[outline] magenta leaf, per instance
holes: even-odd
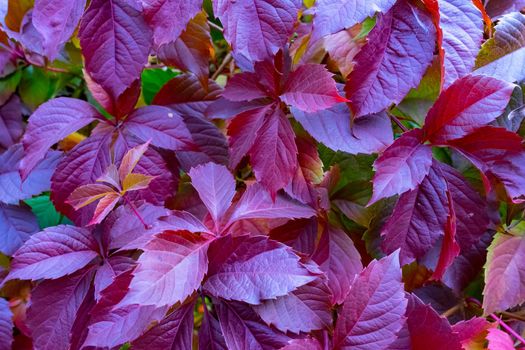
[[[39,227],[36,216],[27,208],[0,203],[0,230],[2,234],[0,242],[0,253],[10,256],[14,254],[31,236],[33,234],[39,231]]]
[[[144,252],[138,260],[138,265],[134,272],[128,293],[121,302],[121,306],[137,304],[144,305],[152,305],[159,307],[176,304],[178,302],[182,302],[199,287],[208,269],[208,259],[206,255],[209,243],[206,239],[194,234],[183,231],[177,232],[167,231],[158,235],[144,246]]]
[[[488,345],[487,350],[511,350],[515,349],[514,343],[512,339],[508,334],[501,330],[497,328],[489,328],[488,333],[486,337],[488,341]]]
[[[23,134],[25,128],[22,117],[22,113],[20,100],[18,96],[14,95],[0,107],[0,150],[8,148],[19,141]]]
[[[143,6],[144,16],[145,20],[149,24],[153,31],[153,38],[154,42],[157,47],[175,41],[186,27],[187,23],[200,11],[202,4],[202,0],[140,0]]]
[[[33,15],[33,23],[35,27],[40,33],[44,40],[43,46],[45,55],[50,61],[54,60],[62,46],[68,41],[74,32],[83,13],[86,4],[86,0],[73,0],[69,1],[59,0],[36,0]]]
[[[311,338],[307,337],[309,338],[298,339],[294,339],[290,340],[288,344],[280,349],[281,350],[321,350],[323,349],[321,345],[317,339]]]
[[[235,53],[250,61],[261,61],[272,57],[277,51],[283,47],[293,33],[294,26],[302,2],[298,0],[241,0],[233,2],[226,0],[219,0],[214,2],[214,14],[222,21],[224,28],[224,35]]]
[[[388,13],[379,17],[375,26],[367,37],[367,43],[355,57],[355,67],[348,77],[345,89],[355,118],[365,115],[382,111],[393,103],[398,104],[411,89],[417,87],[426,70],[432,62],[436,35],[432,25],[432,20],[429,14],[413,5],[408,1],[402,0],[392,7]]]
[[[191,178],[193,187],[197,190],[200,198],[207,208],[216,225],[218,225],[232,202],[235,192],[236,183],[232,175],[226,167],[212,163],[208,163],[191,169],[189,175]]]
[[[72,327],[82,303],[88,292],[94,272],[94,267],[87,267],[69,276],[63,277],[57,280],[41,282],[33,291],[31,298],[32,302],[27,314],[27,323],[32,332],[33,341],[38,345],[39,349],[48,350],[68,350],[71,338],[71,333]]]
[[[10,350],[13,348],[11,347],[13,340],[13,323],[12,319],[13,315],[9,307],[8,301],[4,299],[0,299],[0,350]]]
[[[269,239],[263,236],[240,236],[234,237],[227,235],[212,242],[208,251],[209,265],[207,279],[203,286],[205,290],[214,296],[229,300],[236,300],[258,305],[263,299],[270,299],[285,295],[301,286],[314,280],[317,277],[304,266],[290,248],[281,243]]]
[[[425,138],[435,144],[446,144],[447,141],[463,137],[476,129],[491,122],[501,115],[510,100],[514,85],[490,77],[469,75],[456,81],[441,94],[427,115],[424,128]]]
[[[24,179],[28,176],[30,172],[45,155],[50,147],[70,134],[100,118],[97,110],[87,102],[71,98],[56,98],[40,106],[32,115],[29,119],[27,130],[22,140],[24,147],[25,154],[20,164],[21,174]]]
[[[423,144],[423,131],[420,129],[414,129],[404,134],[385,150],[375,162],[374,167],[376,171],[373,181],[373,194],[370,200],[369,205],[383,198],[387,198],[396,194],[401,194],[414,188],[423,181],[424,177],[428,174],[432,161],[432,155],[431,148],[427,145]]]
[[[399,256],[397,252],[377,261],[371,262],[354,280],[336,324],[334,336],[334,346],[343,349],[387,349],[395,340],[394,336],[403,327],[406,305],[399,263]]]
[[[24,156],[23,148],[21,144],[12,145],[6,152],[0,154],[0,201],[9,204],[18,204],[19,201],[26,199],[50,189],[51,183],[51,177],[61,157],[61,153],[54,151],[48,151],[44,159],[39,162],[31,171],[25,180],[22,180],[19,170],[20,163]]]
[[[320,0],[316,2],[314,25],[314,36],[318,38],[341,31],[363,21],[368,17],[372,17],[377,11],[386,12],[395,4],[395,0],[373,0],[364,2],[356,0]]]
[[[321,65],[315,64],[306,64],[300,66],[289,75],[286,81],[280,96],[281,100],[290,105],[305,112],[314,112],[329,108],[340,102],[346,102],[347,100],[339,95],[336,87],[335,82],[332,78],[332,74]]]
[[[135,260],[127,256],[113,255],[103,261],[102,265],[99,265],[95,277],[93,281],[94,289],[94,296],[97,302],[101,299],[101,292],[113,283],[116,277],[123,273],[128,271],[135,266]]]
[[[462,350],[458,334],[453,330],[446,318],[442,317],[433,309],[429,305],[425,305],[416,295],[407,295],[408,301],[406,314],[407,320],[407,326],[409,335],[410,343],[413,349],[421,349],[436,350],[445,349]]]
[[[159,106],[146,106],[132,112],[126,119],[124,124],[124,128],[145,142],[150,140],[152,145],[171,150],[184,150],[191,149],[193,145],[192,135],[186,126],[182,117],[176,112],[168,108]]]
[[[342,304],[349,292],[355,275],[361,272],[363,268],[361,258],[350,237],[342,230],[333,226],[327,226],[324,231],[321,237],[316,250],[312,258],[319,266],[322,271],[327,275],[327,285],[331,291],[333,304]]]
[[[82,18],[79,33],[80,42],[85,60],[86,69],[93,80],[109,93],[111,97],[115,100],[140,77],[141,72],[147,61],[151,45],[151,31],[145,22],[142,14],[140,4],[134,1],[114,0],[93,0],[90,4]]]
[[[264,301],[259,305],[253,307],[258,314],[267,324],[272,325],[281,331],[297,333],[304,332],[306,333],[314,330],[331,328],[332,324],[331,297],[330,291],[324,282],[319,279],[301,287],[287,295]]]
[[[66,225],[58,225],[60,226],[51,227],[35,234],[14,254],[10,272],[6,280],[17,279],[29,279],[33,280],[46,279],[54,279],[68,275],[82,268],[88,264],[98,256],[98,244],[90,230]]]
[[[273,200],[268,192],[259,184],[254,184],[249,186],[235,206],[235,208],[230,218],[230,223],[238,220],[260,218],[270,219],[279,218],[308,218],[315,215],[315,211],[311,208],[301,203],[291,199],[284,195],[279,195]]]
[[[253,310],[247,305],[235,302],[220,302],[215,304],[217,311],[220,324],[226,343],[228,350],[234,350],[257,349],[278,349],[286,345],[290,338],[283,334],[276,331],[264,324]]]
[[[502,311],[521,303],[525,300],[525,288],[522,277],[524,272],[523,266],[521,262],[525,253],[525,240],[520,236],[514,236],[507,234],[497,233],[488,249],[487,260],[485,266],[485,287],[483,293],[484,297],[483,302],[483,307],[486,313],[491,313],[495,311]],[[507,286],[504,288],[500,287],[503,285]]]
[[[228,349],[226,345],[224,337],[222,333],[220,325],[218,321],[205,307],[203,320],[201,326],[199,330],[199,336],[198,340],[199,344],[199,350],[226,350]]]
[[[192,348],[193,331],[194,317],[193,313],[195,304],[195,300],[176,309],[158,324],[149,330],[143,335],[132,343],[132,348],[139,350],[162,349],[183,350]]]
[[[351,121],[351,112],[346,104],[340,103],[328,109],[312,113],[306,113],[292,107],[292,113],[294,117],[313,138],[330,148],[336,151],[343,151],[352,154],[364,153],[367,154],[381,152],[394,141],[389,118],[383,113],[366,116]]]

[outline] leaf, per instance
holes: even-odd
[[[64,43],[68,42],[72,35],[83,13],[86,2],[85,0],[63,1],[65,0],[35,0],[35,5],[33,13],[33,23],[36,29],[41,33],[44,40],[44,53],[49,60],[53,61]]]
[[[39,230],[38,224],[35,216],[27,208],[0,203],[0,232],[2,232],[0,243],[0,253],[11,256],[35,233]]]
[[[423,143],[424,132],[420,129],[414,129],[405,133],[384,151],[374,163],[375,174],[373,181],[373,194],[368,205],[372,204],[381,199],[390,197],[396,194],[401,194],[414,188],[423,181],[424,177],[428,174],[432,161],[432,155],[431,148]]]
[[[250,307],[244,304],[235,302],[220,302],[215,305],[219,319],[220,324],[226,343],[228,350],[258,349],[278,349],[286,345],[289,339],[286,335],[280,333],[265,325]]]
[[[13,341],[13,327],[14,327],[12,319],[13,315],[9,307],[8,301],[4,299],[0,299],[0,350],[12,350],[11,346]]]
[[[199,332],[198,342],[199,346],[199,350],[228,350],[218,321],[215,317],[211,315],[206,306],[204,308],[204,315],[202,323]]]
[[[20,100],[15,94],[6,102],[0,108],[0,151],[2,148],[7,149],[11,146],[19,141],[23,134],[25,127],[23,121]]]
[[[123,182],[123,191],[129,192],[130,191],[135,191],[144,189],[148,189],[150,183],[154,180],[155,177],[136,173],[131,173],[126,176]]]
[[[161,90],[164,85],[179,74],[170,69],[156,68],[152,68],[143,70],[141,75],[142,91],[142,95],[145,101],[148,105],[152,104],[153,99],[157,93]]]
[[[160,46],[175,41],[180,35],[185,28],[187,23],[201,10],[203,0],[141,0],[143,6],[144,16],[145,20],[153,30],[153,39],[156,46]]]
[[[223,0],[214,1],[214,13],[220,20],[224,27],[224,36],[232,48],[234,53],[252,62],[265,60],[273,56],[277,51],[283,47],[293,33],[294,25],[296,21],[301,4],[300,0],[285,1],[281,0],[241,0],[234,2]]]
[[[208,251],[209,267],[206,281],[202,287],[213,296],[229,300],[236,300],[258,305],[262,300],[269,299],[285,295],[301,286],[313,281],[316,277],[300,263],[298,256],[294,254],[290,248],[278,242],[270,240],[263,236],[236,236],[226,235],[212,242]]]
[[[24,146],[25,155],[20,164],[20,169],[23,179],[27,178],[30,172],[45,155],[51,146],[72,133],[96,120],[99,116],[98,111],[88,103],[77,99],[61,97],[61,98],[53,99],[39,107],[31,116],[29,120],[26,132],[23,137],[22,142]]]
[[[195,302],[191,302],[181,306],[171,313],[158,324],[149,330],[143,335],[132,343],[133,349],[141,350],[142,349],[150,349],[154,348],[159,349],[183,350],[192,348],[193,331],[194,317],[193,313]]]
[[[65,224],[70,223],[67,219],[57,212],[50,199],[49,195],[40,195],[42,196],[35,197],[25,200],[25,203],[31,207],[33,213],[37,217],[40,229],[44,229],[48,227],[57,226],[61,224]]]
[[[104,89],[115,100],[140,77],[140,73],[147,62],[151,43],[151,31],[142,17],[141,8],[138,3],[121,0],[92,0],[82,18],[79,31],[80,42],[85,61],[85,67],[92,79]]]
[[[61,156],[61,152],[51,151],[46,152],[45,158],[38,163],[36,165],[27,176],[26,180],[22,180],[19,170],[20,164],[24,156],[23,148],[21,144],[15,144],[9,148],[6,152],[0,154],[0,201],[9,204],[18,204],[20,200],[24,200],[30,198],[43,192],[50,189],[50,179],[60,160]]]
[[[314,38],[318,38],[341,31],[341,30],[350,28],[356,24],[362,22],[368,17],[373,17],[376,12],[387,12],[396,2],[392,0],[375,0],[364,2],[353,0],[316,0],[314,24]]]
[[[262,304],[254,306],[254,310],[267,324],[272,325],[283,332],[292,332],[297,334],[300,332],[309,332],[314,330],[331,328],[332,323],[331,300],[330,291],[324,283],[317,280],[301,287],[287,295],[273,299],[263,301]]]
[[[525,79],[525,71],[519,63],[525,58],[525,16],[518,12],[516,12],[503,16],[495,27],[495,32],[494,36],[485,42],[477,57],[475,74],[481,74],[508,81],[508,82],[521,81]]]
[[[122,159],[118,170],[119,172],[119,178],[122,183],[126,177],[134,170],[140,160],[144,155],[149,146],[150,142],[149,141],[145,143],[138,145],[127,150]]]
[[[487,349],[492,350],[511,350],[515,349],[513,341],[509,335],[503,331],[496,328],[489,328],[487,337],[488,345]]]
[[[216,225],[220,223],[227,210],[231,205],[235,192],[236,183],[232,175],[225,166],[219,165],[212,163],[208,163],[191,169],[189,173],[193,186],[197,191],[203,203],[204,203]]]
[[[423,130],[426,139],[435,144],[446,144],[447,141],[460,138],[470,133],[479,127],[488,124],[498,117],[504,110],[509,101],[514,88],[514,85],[490,77],[469,75],[456,81],[440,95],[438,99],[428,113]]]
[[[293,200],[283,195],[278,194],[273,201],[269,193],[263,189],[261,185],[257,184],[250,185],[237,203],[229,221],[231,223],[239,220],[260,218],[263,219],[286,218],[307,218],[315,215],[315,211],[311,208],[303,204]]]
[[[145,305],[152,305],[159,307],[176,304],[178,302],[182,302],[199,287],[208,269],[208,259],[206,255],[208,248],[208,240],[199,236],[185,231],[175,232],[168,231],[157,235],[143,248],[144,252],[138,260],[138,265],[134,272],[128,293],[121,302],[120,306],[136,304]]]
[[[406,307],[399,263],[398,253],[396,252],[378,261],[371,262],[354,280],[336,324],[334,335],[334,347],[344,349],[388,349],[395,339],[394,337],[403,325]]]
[[[368,35],[367,43],[355,57],[355,67],[348,77],[345,89],[350,106],[355,118],[365,115],[379,112],[393,104],[397,104],[406,96],[410,89],[418,86],[425,72],[432,62],[436,36],[430,15],[407,1],[403,0],[394,5],[386,15],[379,16],[376,25]]]
[[[106,194],[98,203],[92,218],[87,225],[88,226],[97,224],[103,221],[109,213],[117,204],[121,197],[120,193],[112,192],[113,193]]]
[[[416,295],[409,295],[406,316],[410,342],[413,349],[439,350],[446,348],[446,349],[461,350],[462,348],[460,344],[458,334],[454,332],[446,318],[442,317],[428,305],[425,305]]]
[[[485,313],[491,313],[497,311],[503,311],[509,308],[525,301],[525,288],[522,283],[523,265],[521,262],[525,253],[525,240],[520,236],[514,236],[500,233],[496,233],[492,242],[488,249],[487,260],[485,266],[485,287],[483,291],[483,308]],[[506,286],[504,289],[500,286]]]
[[[355,57],[362,48],[366,41],[364,39],[360,34],[362,27],[361,25],[356,25],[349,29],[338,32],[327,36],[323,38],[323,46],[329,55],[330,59],[334,61],[340,72],[343,77],[347,77],[354,68],[355,63],[354,61]]]
[[[442,87],[447,88],[455,81],[471,73],[483,38],[484,29],[482,16],[480,10],[476,7],[472,1],[452,0],[446,0],[442,1],[434,0],[424,0],[425,5],[431,14],[438,33],[438,51],[441,63],[441,77]]]
[[[72,275],[64,277],[54,281],[45,281],[40,283],[32,292],[31,298],[32,302],[27,313],[28,325],[32,331],[33,344],[37,344],[39,349],[46,350],[65,350],[69,349],[71,337],[70,333],[78,311],[82,303],[88,292],[93,275],[95,271],[93,267],[88,267],[78,271]]]
[[[404,193],[400,196],[392,214],[387,220],[381,231],[382,242],[381,247],[384,252],[389,254],[399,249],[400,263],[405,265],[424,256],[429,252],[439,239],[445,235],[446,224],[449,213],[449,202],[446,194],[447,185],[439,170],[433,166],[420,184],[414,189]]]
[[[173,42],[167,44],[160,47],[158,51],[158,58],[163,62],[168,65],[177,67],[183,71],[195,74],[199,79],[204,87],[207,87],[209,76],[209,61],[212,56],[214,51],[211,39],[209,26],[207,22],[207,15],[203,12],[199,12],[196,16],[191,19],[179,38]]]
[[[68,198],[67,203],[73,206],[77,210],[90,204],[108,195],[114,194],[115,192],[111,187],[101,184],[90,184],[78,187],[75,191],[74,190]]]
[[[496,18],[505,14],[521,10],[525,5],[525,1],[521,0],[503,0],[499,1],[492,1],[486,5],[486,9],[488,13],[492,18]]]
[[[89,230],[72,226],[64,225],[48,228],[31,236],[29,240],[14,254],[10,272],[6,280],[19,279],[35,280],[44,279],[56,279],[73,273],[84,267],[98,256],[98,244],[93,235]]]
[[[118,255],[114,255],[104,259],[103,263],[97,268],[97,272],[93,281],[94,291],[94,298],[97,302],[101,300],[102,296],[102,291],[104,290],[112,284],[118,276],[134,268],[136,264],[136,261],[130,257]]]
[[[356,119],[352,123],[350,110],[346,104],[340,103],[330,108],[320,111],[312,113],[306,113],[292,107],[292,114],[295,118],[309,134],[317,140],[333,150],[338,151],[343,151],[352,154],[364,153],[369,154],[381,151],[393,142],[393,137],[390,120],[386,115],[382,113],[363,117]]]
[[[349,236],[342,230],[333,226],[327,225],[321,237],[316,250],[313,255],[312,258],[326,275],[327,279],[327,284],[332,294],[332,304],[342,304],[349,292],[354,278],[363,268],[360,255]]]
[[[124,128],[145,142],[149,141],[155,146],[171,150],[185,150],[192,149],[194,144],[190,132],[185,125],[182,117],[177,113],[171,109],[159,106],[147,106],[136,110],[127,117],[124,124]]]
[[[306,64],[300,66],[290,74],[284,85],[282,93],[280,96],[281,100],[294,107],[305,112],[314,112],[329,108],[340,102],[346,102],[347,100],[339,95],[336,87],[335,82],[332,78],[332,74],[321,65]]]
[[[273,112],[265,117],[265,120],[255,140],[254,144],[249,151],[250,159],[256,177],[263,186],[270,192],[273,197],[277,191],[287,185],[294,175],[298,166],[297,161],[297,148],[294,137],[293,131],[289,122],[280,108],[275,107]]]
[[[480,317],[475,317],[468,320],[458,322],[451,327],[457,333],[463,349],[476,349],[476,346],[484,348],[486,341],[486,336],[488,333],[488,329],[491,328],[491,324],[485,319]]]
[[[321,350],[323,349],[319,341],[314,338],[312,338],[306,337],[308,338],[298,339],[292,339],[286,346],[281,348],[280,350]]]

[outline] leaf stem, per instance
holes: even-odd
[[[217,77],[221,74],[224,69],[229,63],[232,59],[233,57],[230,51],[224,58],[221,64],[218,68],[213,74],[211,78],[213,80],[217,79]]]
[[[221,33],[223,32],[223,28],[213,22],[208,20],[208,24],[211,28],[216,29],[216,30],[221,32]]]
[[[123,196],[125,203],[131,208],[133,212],[138,218],[143,225],[144,225],[145,229],[149,229],[150,228],[149,225],[147,225],[142,217],[134,205],[131,201],[129,201],[127,197]]]
[[[409,129],[401,123],[401,121],[394,115],[389,112],[387,112],[387,113],[392,121],[404,132],[407,132]]]
[[[461,305],[462,304],[456,304],[456,305],[450,308],[440,315],[443,317],[447,318],[455,314],[460,309]]]
[[[520,335],[516,332],[508,325],[494,313],[492,313],[488,315],[492,318],[503,328],[510,334],[514,336],[514,337],[524,345],[525,345],[525,339]]]

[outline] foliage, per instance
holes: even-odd
[[[0,8],[0,349],[72,350],[81,349],[367,349],[525,349],[525,217],[525,152],[523,141],[525,55],[525,1],[492,0],[126,0],[4,0]]]

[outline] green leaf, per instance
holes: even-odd
[[[15,72],[5,77],[0,79],[0,105],[3,105],[11,96],[16,90],[20,82],[22,75],[22,71],[15,71]]]
[[[166,83],[174,77],[180,74],[169,69],[158,69],[145,69],[142,74],[142,92],[145,102],[149,105],[152,101],[154,97],[162,87]]]
[[[35,110],[39,105],[51,98],[54,92],[54,85],[51,80],[50,76],[41,69],[33,66],[28,66],[23,72],[19,87],[19,93],[22,100],[31,110]]]
[[[37,217],[40,228],[43,229],[49,227],[56,226],[60,224],[72,224],[69,219],[57,212],[53,204],[50,199],[49,195],[43,195],[25,200],[26,203],[31,207],[32,211]]]

